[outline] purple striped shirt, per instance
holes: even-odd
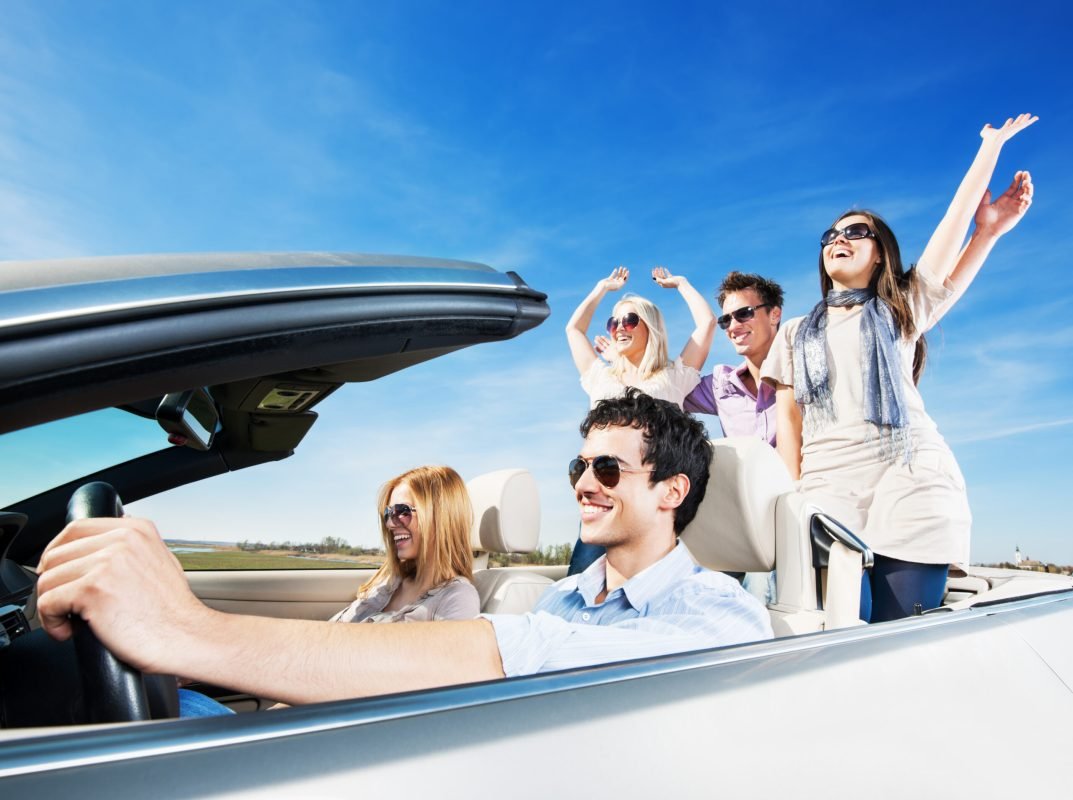
[[[749,436],[762,438],[774,447],[776,443],[776,421],[775,390],[768,384],[761,381],[758,397],[747,388],[741,378],[749,369],[746,361],[737,367],[716,364],[711,375],[704,376],[699,383],[685,399],[682,407],[688,412],[718,415],[725,436]]]

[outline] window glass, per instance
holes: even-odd
[[[0,508],[100,470],[167,447],[167,435],[155,421],[113,407],[5,434],[0,439],[0,463],[5,464],[4,479],[0,486]]]

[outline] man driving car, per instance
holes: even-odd
[[[44,629],[61,641],[71,636],[70,614],[79,614],[115,655],[142,671],[177,675],[295,704],[458,684],[769,638],[772,634],[766,610],[727,576],[697,566],[677,537],[695,514],[706,488],[711,449],[702,425],[674,405],[631,390],[623,397],[598,403],[581,425],[584,442],[569,471],[581,515],[583,540],[606,547],[606,555],[583,572],[550,586],[530,614],[492,615],[469,621],[418,622],[401,625],[351,625],[227,614],[209,608],[192,594],[179,564],[148,519],[86,519],[69,524],[47,547],[39,563],[38,609]]]

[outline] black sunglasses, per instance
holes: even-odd
[[[866,223],[853,223],[841,229],[832,228],[823,233],[821,237],[821,248],[833,243],[841,234],[846,240],[854,240],[866,238],[875,238],[875,234]]]
[[[637,313],[631,312],[624,315],[620,318],[610,317],[607,322],[606,327],[608,334],[613,335],[616,329],[620,327],[627,332],[633,331],[640,323],[640,319]]]
[[[402,524],[406,526],[410,522],[412,515],[416,514],[417,509],[407,504],[401,503],[387,506],[383,511],[383,520],[386,525],[392,517]]]
[[[731,318],[741,323],[745,322],[754,318],[757,310],[761,308],[770,308],[772,305],[767,303],[754,306],[745,306],[727,314],[723,314],[717,318],[717,322],[720,328],[724,330],[728,329],[731,323]]]
[[[609,455],[600,455],[587,460],[579,456],[571,461],[569,467],[569,478],[571,486],[575,487],[578,482],[590,465],[597,480],[607,488],[614,488],[620,481],[622,473],[651,473],[655,469],[640,469],[623,467],[617,457]]]

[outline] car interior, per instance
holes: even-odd
[[[173,446],[97,472],[48,490],[0,513],[0,601],[7,645],[0,651],[3,727],[62,725],[85,721],[88,713],[77,675],[86,669],[76,648],[59,646],[33,629],[33,564],[54,531],[61,529],[71,496],[86,483],[102,480],[135,499],[212,475],[286,456],[296,448],[317,418],[312,407],[340,385],[304,374],[255,379],[173,394],[123,406],[124,412],[157,420]],[[872,560],[867,546],[820,510],[800,500],[775,452],[759,439],[715,439],[710,483],[703,503],[681,537],[699,564],[726,572],[776,572],[776,598],[768,607],[776,638],[862,624],[857,618],[861,572]],[[489,554],[524,554],[539,548],[540,504],[536,481],[527,470],[514,467],[476,476],[467,483],[476,513],[471,542],[475,555],[475,580],[484,613],[523,613],[531,609],[543,591],[566,572],[566,566],[489,567]],[[212,607],[226,612],[325,620],[349,602],[369,571],[347,570],[198,571],[187,573],[195,594]],[[984,575],[951,576],[943,610],[1040,591],[1039,582],[1026,586],[1015,577],[990,578]],[[237,695],[226,687],[193,686],[241,712],[267,708],[274,700]],[[158,681],[148,681],[152,717],[174,716],[175,704]],[[56,692],[56,686],[71,686],[70,692]]]
[[[0,336],[0,432],[18,432],[109,407],[158,427],[161,449],[75,474],[0,508],[0,721],[5,729],[77,724],[92,720],[81,679],[87,674],[86,655],[51,641],[34,625],[35,566],[44,547],[64,525],[77,492],[88,483],[107,483],[128,504],[198,481],[290,457],[316,422],[319,404],[344,384],[366,382],[473,344],[510,338],[540,323],[548,314],[545,297],[508,272],[505,286],[434,291],[408,288],[377,294],[360,285],[350,297],[333,285],[316,297],[303,292],[285,299],[237,293],[234,308],[224,308],[216,295],[167,313],[130,305],[83,321],[42,315]],[[782,637],[857,625],[860,577],[872,558],[867,546],[821,510],[800,500],[775,452],[757,439],[719,439],[715,443],[710,485],[696,517],[681,537],[698,562],[714,570],[776,574],[776,598],[769,606],[775,636]],[[488,554],[531,552],[539,546],[541,505],[536,482],[526,469],[510,468],[474,477],[468,482],[477,515],[472,536],[477,590],[485,613],[524,613],[566,566],[491,567]],[[193,592],[210,606],[229,612],[325,620],[352,600],[368,570],[188,571]],[[951,575],[945,606],[931,613],[1071,586],[1066,576],[1014,575],[973,569],[970,575]],[[237,696],[226,687],[198,687],[241,710],[263,709],[272,699]],[[145,713],[153,717],[171,716],[168,696]],[[8,291],[10,304],[19,314],[18,292]],[[113,264],[94,265],[103,276]]]

